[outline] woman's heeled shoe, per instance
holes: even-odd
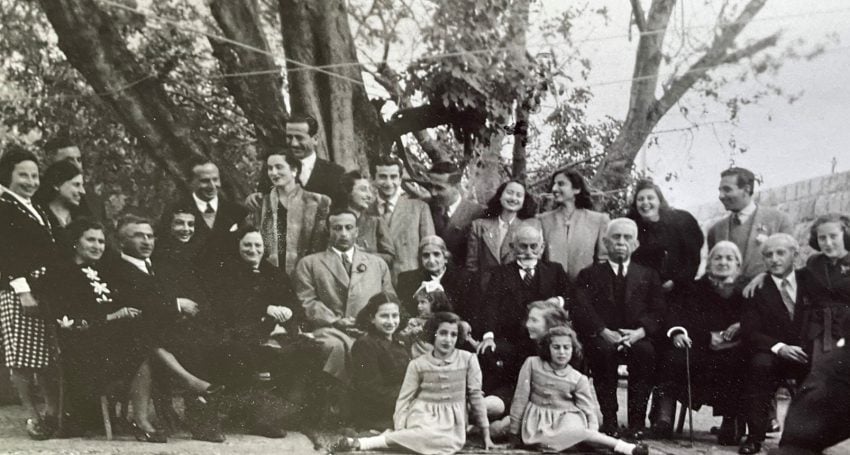
[[[167,437],[165,433],[160,431],[154,431],[150,432],[144,430],[140,427],[134,422],[131,422],[131,429],[134,436],[139,442],[158,443],[167,443]]]
[[[38,420],[37,420],[31,418],[26,420],[26,430],[29,437],[33,440],[39,441],[48,439],[51,437],[50,433],[46,430],[45,426]]]

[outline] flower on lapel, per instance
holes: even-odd
[[[82,269],[88,279],[90,280],[99,281],[99,276],[97,271],[90,267],[86,267]]]
[[[362,273],[366,271],[367,269],[367,268],[366,264],[362,263],[359,263],[356,269],[357,272]]]
[[[760,245],[762,244],[767,240],[768,236],[762,233],[760,233],[756,236],[755,241],[757,245]]]
[[[56,321],[62,329],[71,329],[73,326],[75,321],[73,319],[69,319],[67,315],[64,315],[62,319],[57,319]]]
[[[841,275],[850,275],[850,265],[846,265],[842,264],[840,266],[840,271]]]
[[[770,233],[769,228],[764,224],[758,224],[756,227],[756,232],[757,234],[755,240],[756,244],[759,245],[763,244],[767,239]]]

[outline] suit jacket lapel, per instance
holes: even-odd
[[[347,289],[350,284],[350,279],[342,264],[341,260],[335,252],[329,249],[324,252],[322,257],[322,261],[334,277]],[[355,265],[353,260],[352,269],[354,270]]]
[[[748,236],[746,250],[743,254],[746,263],[753,263],[753,261],[749,260],[751,256],[759,251],[757,240],[759,226],[764,225],[764,217],[758,206],[752,216],[752,224]],[[759,258],[755,258],[756,262]]]
[[[499,259],[501,246],[498,242],[499,238],[499,220],[497,218],[492,220],[488,219],[483,221],[485,228],[484,242],[494,258]]]
[[[353,255],[351,276],[349,282],[349,286],[352,287],[356,286],[363,278],[366,274],[365,271],[367,267],[366,258],[362,251],[358,248],[356,246]],[[359,272],[357,268],[363,268],[365,272]],[[364,267],[359,267],[362,265]]]
[[[631,300],[631,296],[633,292],[640,280],[639,271],[636,266],[634,262],[631,262],[627,271],[625,279],[626,280],[624,298],[624,305],[627,309],[632,307],[628,304]]]
[[[316,157],[315,163],[307,182],[304,186],[305,187],[315,188],[319,183],[319,179],[321,178],[322,170],[324,164],[320,158]]]
[[[516,218],[509,224],[508,230],[502,243],[499,247],[499,255],[495,256],[500,259],[499,260],[500,263],[504,263],[508,262],[511,256],[512,251],[510,245],[513,240],[514,233],[521,223],[521,221]]]

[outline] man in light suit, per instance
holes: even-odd
[[[429,172],[428,188],[432,196],[430,207],[436,234],[444,240],[452,257],[453,264],[458,267],[464,267],[466,263],[468,242],[472,221],[479,218],[483,215],[485,207],[462,197],[460,186],[461,180],[461,173],[453,163],[447,162],[438,162],[433,165]]]
[[[357,314],[375,294],[383,292],[395,295],[392,285],[388,265],[379,257],[359,250],[355,245],[357,237],[357,220],[355,214],[347,209],[337,209],[328,216],[331,247],[325,251],[305,256],[296,266],[294,279],[297,296],[304,309],[306,322],[314,329],[313,335],[323,346],[323,351],[327,358],[324,371],[343,383],[347,383],[346,363],[357,332],[354,325]]]
[[[392,270],[393,281],[397,280],[399,273],[419,268],[418,252],[419,242],[424,238],[435,233],[434,225],[428,205],[423,201],[409,197],[401,188],[402,162],[396,158],[388,156],[381,156],[374,164],[373,174],[374,184],[378,191],[378,197],[370,208],[370,213],[381,217],[387,222],[394,248],[395,254]]]
[[[740,274],[748,280],[766,269],[761,257],[760,246],[770,235],[781,232],[791,234],[793,226],[788,216],[777,210],[757,205],[753,199],[755,180],[754,174],[748,169],[733,167],[722,172],[719,188],[719,199],[731,214],[712,225],[708,232],[707,241],[709,250],[720,240],[730,240],[738,246],[744,259]]]

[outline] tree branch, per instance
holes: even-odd
[[[641,5],[640,0],[630,0],[632,8],[633,16],[635,19],[635,23],[639,31],[643,32],[647,31],[647,27],[646,23],[645,14]]]

